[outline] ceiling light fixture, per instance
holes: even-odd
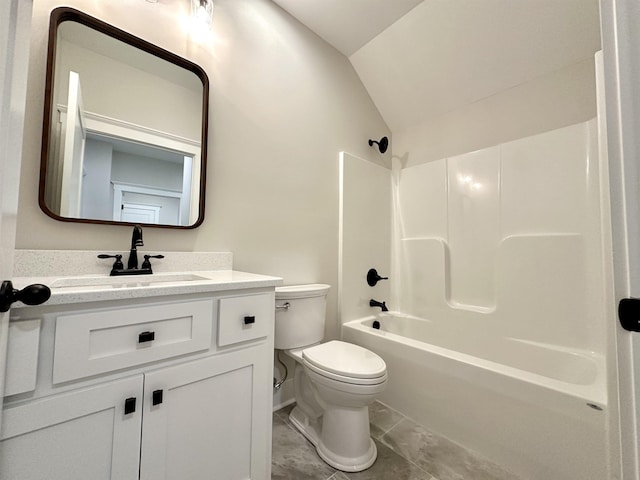
[[[193,19],[198,23],[203,24],[207,26],[211,26],[213,15],[213,0],[191,0],[191,10]]]

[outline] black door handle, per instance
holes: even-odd
[[[27,305],[39,305],[47,301],[51,295],[51,290],[46,285],[38,284],[29,285],[21,290],[14,289],[11,281],[3,281],[0,287],[0,312],[7,312],[13,302],[20,301]]]
[[[629,331],[640,332],[640,299],[636,298],[624,298],[619,301],[618,312],[619,320],[623,328]]]

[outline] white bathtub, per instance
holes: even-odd
[[[380,399],[430,429],[502,465],[528,480],[607,480],[607,460],[605,426],[607,414],[604,359],[590,352],[578,352],[551,345],[545,345],[512,338],[494,338],[481,332],[461,331],[449,332],[439,327],[437,323],[396,313],[390,313],[347,322],[342,326],[343,339],[365,347],[379,354],[387,364],[390,384]],[[380,330],[371,327],[374,320],[380,320]]]

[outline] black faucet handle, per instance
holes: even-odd
[[[367,281],[368,285],[373,287],[374,286],[381,280],[388,280],[388,277],[383,277],[379,275],[376,269],[372,268],[367,272]]]
[[[159,254],[161,255],[144,255],[144,261],[141,267],[143,269],[151,269],[151,265],[150,260],[152,258],[156,259],[160,259],[165,258],[164,255]]]
[[[124,266],[122,262],[122,255],[120,254],[113,255],[103,254],[99,254],[97,257],[101,259],[115,258],[116,259],[113,265],[112,270],[123,270]]]

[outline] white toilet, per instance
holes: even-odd
[[[368,407],[385,388],[387,381],[386,364],[378,355],[364,348],[341,341],[331,341],[323,343],[327,293],[331,286],[322,284],[276,287],[275,348],[283,350],[296,361],[294,380],[294,388],[297,405],[290,414],[290,420],[315,446],[320,457],[334,468],[348,472],[357,472],[370,467],[375,461],[377,454],[376,446],[370,437]]]

